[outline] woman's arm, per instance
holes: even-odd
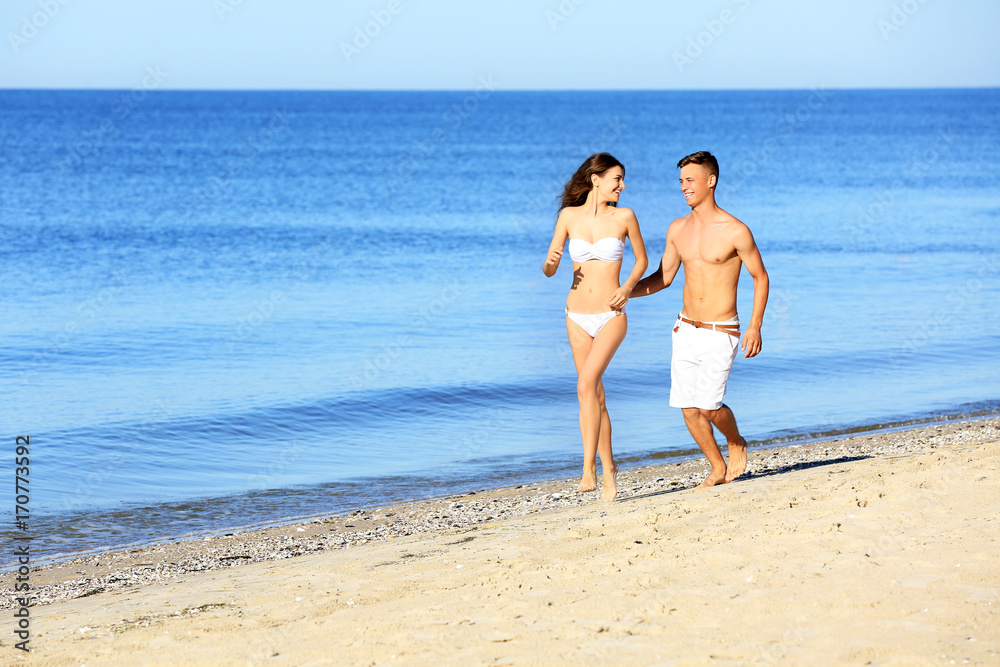
[[[672,242],[671,230],[674,228],[672,223],[667,234],[664,253],[660,264],[656,270],[648,276],[637,283],[632,292],[631,298],[650,295],[670,286],[680,266],[680,257]]]
[[[629,277],[621,287],[615,291],[609,300],[609,306],[616,311],[624,307],[633,289],[641,278],[648,265],[648,258],[637,219],[633,211],[629,210],[625,219],[626,227],[626,236],[630,239],[635,259],[635,263]]]
[[[648,258],[644,243],[636,216],[633,212],[626,220],[626,235],[631,241],[633,253],[635,257],[635,263],[629,277],[626,281],[623,286],[628,288],[628,294],[632,290],[641,278],[648,265]]]
[[[548,277],[554,276],[559,266],[565,243],[568,236],[564,211],[561,211],[556,223],[552,240],[550,244],[547,256],[542,266],[543,273]]]

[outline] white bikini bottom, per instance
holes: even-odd
[[[623,311],[617,311],[613,310],[599,313],[589,314],[569,312],[566,308],[566,316],[582,328],[586,333],[592,337],[596,337],[597,333],[613,318],[622,314]]]

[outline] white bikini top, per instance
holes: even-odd
[[[615,237],[607,237],[598,240],[592,244],[581,239],[569,239],[569,252],[573,261],[581,263],[593,259],[610,262],[622,260],[624,249],[624,242]]]

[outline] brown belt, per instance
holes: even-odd
[[[678,320],[691,325],[697,328],[709,329],[710,330],[724,332],[739,338],[740,333],[738,324],[716,324],[690,320],[679,315],[678,316]],[[678,329],[675,327],[674,332]]]

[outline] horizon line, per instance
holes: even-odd
[[[1000,90],[999,84],[987,86],[936,86],[914,87],[826,87],[822,85],[805,87],[761,88],[516,88],[495,90],[491,93],[532,93],[561,92],[568,93],[579,92],[583,93],[662,92],[774,92],[824,90],[839,91],[934,91],[957,90]],[[394,93],[473,92],[477,88],[203,88],[196,88],[151,88],[145,89],[147,93],[192,92],[309,92]],[[81,92],[120,91],[132,90],[143,86],[122,87],[0,87],[0,92],[49,91]]]

